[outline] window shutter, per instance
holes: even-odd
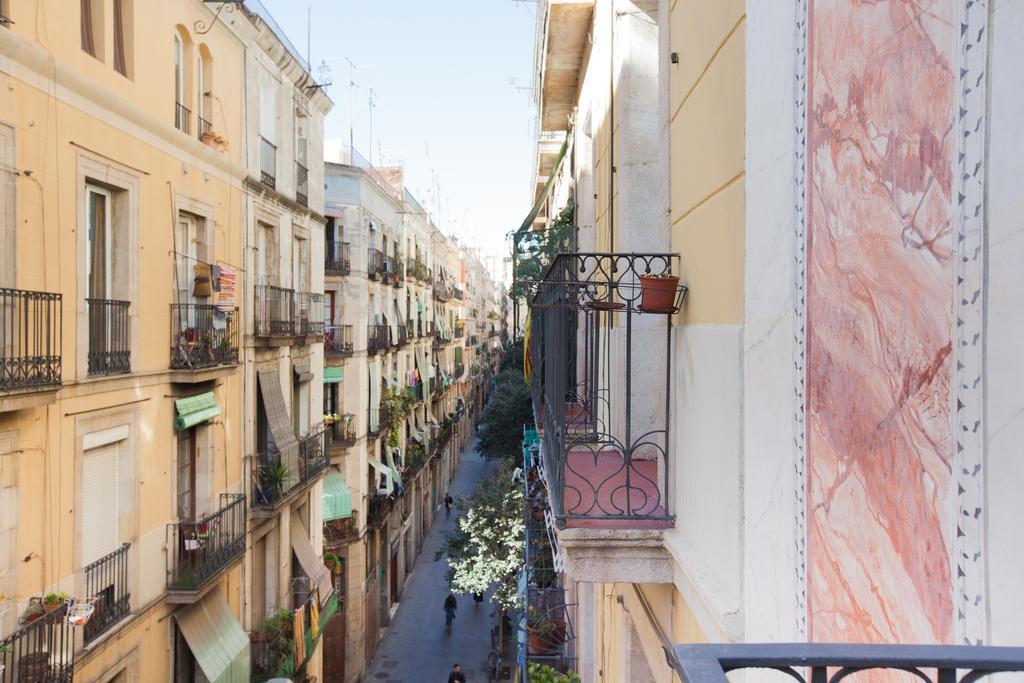
[[[117,549],[117,511],[118,507],[117,494],[117,464],[118,446],[116,442],[86,451],[83,458],[82,475],[82,492],[81,565],[86,566]]]

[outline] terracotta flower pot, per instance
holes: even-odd
[[[669,313],[674,311],[678,280],[678,276],[668,276],[660,277],[641,275],[640,278],[642,296],[641,303],[641,309],[646,312],[659,313]]]

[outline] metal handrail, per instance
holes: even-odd
[[[0,391],[18,388],[59,386],[62,381],[62,358],[61,354],[62,332],[62,294],[0,288]]]
[[[172,591],[196,591],[213,578],[244,553],[245,547],[246,513],[246,498],[244,494],[220,494],[220,509],[197,520],[167,524],[168,569],[167,588]]]
[[[237,364],[239,359],[239,350],[237,320],[237,309],[222,311],[218,306],[210,304],[171,304],[171,347],[170,368],[175,369],[188,369]]]
[[[130,373],[130,318],[129,314],[130,302],[115,300],[87,298],[89,330],[88,341],[88,375],[107,375]]]

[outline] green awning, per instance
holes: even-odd
[[[516,233],[516,243],[518,246],[518,240],[521,235],[530,229],[533,223],[544,204],[550,191],[571,143],[572,136],[569,133],[566,137],[555,161],[548,179],[540,195],[531,210]]]
[[[323,382],[325,384],[333,384],[342,382],[343,368],[339,367],[324,367]]]
[[[323,510],[323,521],[329,521],[337,519],[348,518],[352,516],[352,493],[340,472],[332,468],[328,472],[323,480],[322,506]]]
[[[197,603],[183,609],[175,614],[175,619],[196,661],[206,678],[212,683],[247,683],[250,679],[250,648],[249,639],[229,607],[219,587],[215,587]]]
[[[221,409],[217,404],[213,392],[206,393],[175,400],[175,404],[177,415],[174,420],[174,426],[177,432],[205,422],[221,414]]]

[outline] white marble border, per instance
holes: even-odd
[[[797,46],[795,72],[795,125],[794,190],[795,206],[794,237],[795,241],[794,286],[793,298],[794,330],[794,401],[793,432],[795,456],[794,461],[794,527],[796,622],[796,634],[806,640],[808,633],[807,597],[807,533],[806,529],[807,503],[806,450],[806,370],[805,363],[806,325],[806,253],[807,105],[807,85],[808,11],[807,0],[797,0],[796,7]]]
[[[955,637],[957,643],[980,644],[986,639],[987,625],[985,598],[984,535],[984,462],[983,397],[984,270],[986,69],[988,34],[988,0],[959,0],[960,22],[958,26],[956,144],[954,213],[956,242],[955,358],[953,404],[956,446],[953,456],[953,477],[957,486],[955,494],[955,525],[952,542],[952,572],[954,589]]]

